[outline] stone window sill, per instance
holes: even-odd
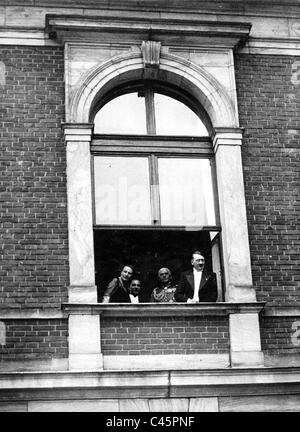
[[[218,303],[202,303],[198,304],[176,303],[165,304],[161,303],[156,304],[150,303],[129,304],[125,303],[62,303],[62,310],[68,315],[72,314],[87,315],[101,315],[107,317],[150,317],[179,316],[226,316],[230,314],[251,313],[258,313],[263,310],[265,303],[261,302],[241,303],[229,303],[222,302]]]

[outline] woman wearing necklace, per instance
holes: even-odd
[[[133,276],[133,268],[129,265],[125,265],[122,270],[119,277],[113,279],[108,285],[104,293],[102,302],[105,303],[113,302],[116,303],[126,303],[131,302],[130,293],[130,289],[129,289],[132,276]]]
[[[172,276],[171,271],[167,268],[161,268],[158,272],[159,286],[154,289],[151,295],[150,301],[152,302],[167,303],[171,303],[175,302],[174,293],[175,295],[176,287],[172,282]]]

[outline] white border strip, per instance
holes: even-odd
[[[238,52],[242,54],[260,54],[279,55],[300,56],[300,40],[294,39],[292,40],[284,39],[252,38],[250,39],[243,48],[241,48]],[[46,46],[60,46],[61,44],[53,40],[49,39],[49,35],[43,30],[30,29],[26,30],[10,29],[1,28],[0,31],[0,45],[23,45]],[[85,41],[79,41],[80,45]]]
[[[229,358],[229,354],[225,353],[226,354],[188,354],[182,355],[178,354],[170,355],[131,355],[127,356],[117,355],[113,356],[107,355],[103,355],[103,366],[104,370],[170,370],[179,369],[183,370],[202,369],[226,368],[230,366]]]
[[[244,54],[258,54],[277,55],[281,55],[300,56],[300,40],[274,39],[263,39],[265,38],[257,39],[250,39],[242,49],[237,52]]]
[[[32,310],[20,309],[15,310],[13,309],[11,310],[5,310],[0,311],[0,320],[20,320],[26,319],[24,320],[31,319],[67,319],[67,315],[57,309],[52,311],[50,310],[42,310],[36,309]]]
[[[0,45],[16,45],[51,46],[58,46],[61,45],[49,38],[48,34],[41,30],[10,30],[0,29]]]

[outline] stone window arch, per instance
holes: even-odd
[[[212,142],[215,158],[219,197],[220,219],[222,227],[222,239],[226,301],[238,301],[241,297],[245,301],[255,301],[255,294],[253,290],[250,261],[240,146],[242,142],[242,132],[238,126],[238,116],[235,104],[229,94],[219,82],[205,70],[189,61],[172,54],[165,54],[160,57],[159,67],[152,79],[170,84],[189,94],[202,110],[202,117],[206,122]],[[142,79],[146,76],[141,54],[135,52],[113,58],[90,70],[82,78],[76,91],[72,94],[68,105],[67,118],[70,122],[64,127],[67,144],[67,157],[74,160],[74,153],[78,152],[78,166],[73,170],[68,163],[69,177],[73,177],[77,185],[74,193],[69,193],[69,198],[75,202],[69,208],[76,206],[76,212],[81,213],[77,202],[82,203],[82,216],[75,217],[76,223],[72,229],[74,211],[70,211],[69,238],[72,246],[72,236],[76,245],[70,253],[70,294],[73,299],[72,292],[76,293],[76,299],[81,286],[85,287],[85,299],[89,298],[88,293],[90,289],[92,299],[96,301],[93,235],[92,200],[91,193],[86,194],[86,185],[91,192],[90,148],[93,126],[89,121],[101,98],[118,85]],[[84,165],[86,167],[85,180],[79,180]],[[78,224],[82,217],[82,226],[80,230]],[[69,185],[74,183],[71,179]]]

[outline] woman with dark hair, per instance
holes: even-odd
[[[130,284],[133,274],[133,267],[129,265],[124,265],[119,277],[113,279],[108,285],[104,293],[102,302],[105,303],[113,302],[116,303],[122,303],[131,302],[130,295],[130,289],[129,291]]]

